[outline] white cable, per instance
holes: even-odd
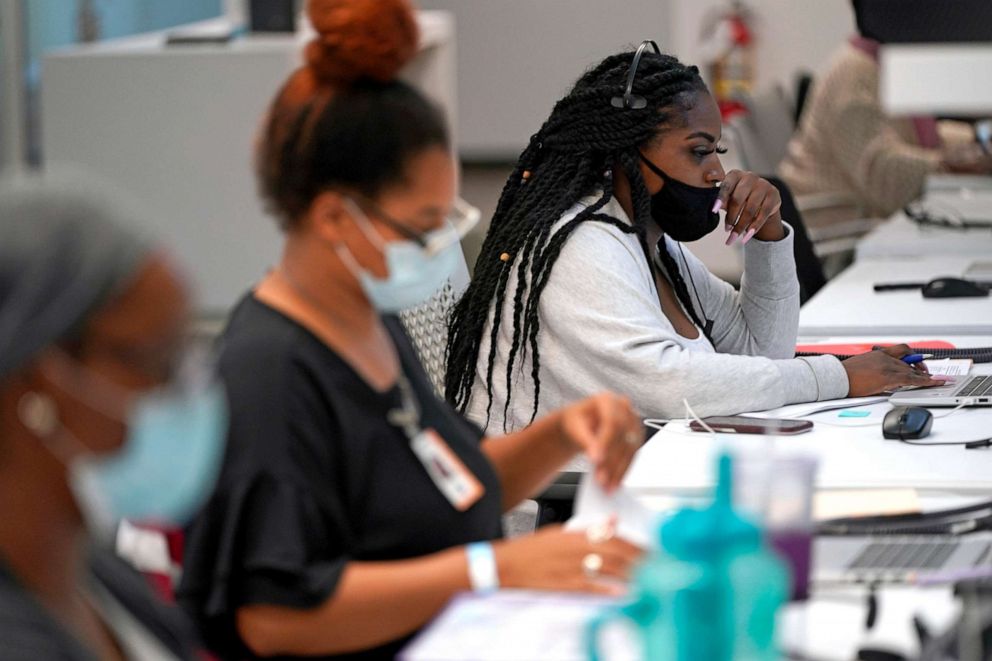
[[[684,397],[683,402],[687,413],[686,420],[693,420],[699,423],[705,431],[715,436],[716,432],[694,412],[687,399]]]
[[[953,409],[941,415],[936,415],[932,416],[936,419],[939,419],[948,417],[955,413],[964,407],[974,405],[978,403],[977,398],[966,398],[965,400]]]
[[[647,418],[642,421],[644,426],[645,426],[658,431],[662,431],[668,423],[673,422],[673,420],[669,419],[651,418]]]
[[[852,428],[877,426],[882,424],[882,420],[876,420],[846,423],[830,421],[816,419],[811,421],[816,425],[822,424],[823,425],[844,428]]]
[[[813,420],[814,424],[820,424],[837,427],[846,428],[867,427],[876,426],[882,424],[883,420],[875,420],[858,423],[844,423],[822,420]],[[933,419],[941,419],[949,417],[964,407],[976,404],[978,402],[973,398],[968,398],[951,410],[940,415],[933,415]]]

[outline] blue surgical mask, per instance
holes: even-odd
[[[338,254],[346,266],[359,281],[371,304],[382,313],[396,313],[419,305],[426,302],[445,285],[457,268],[460,256],[457,232],[450,225],[424,235],[427,246],[440,245],[445,246],[435,251],[427,250],[411,240],[403,240],[387,242],[380,236],[357,205],[349,201],[349,208],[357,223],[369,240],[381,250],[386,260],[387,275],[381,279],[360,266],[346,247],[340,243],[335,246]]]
[[[125,442],[115,454],[97,455],[79,449],[82,444],[63,428],[60,433],[61,439],[70,441],[77,449],[74,458],[68,462],[69,484],[91,533],[101,537],[111,534],[122,519],[171,525],[182,525],[188,522],[211,493],[222,463],[227,427],[227,406],[223,389],[214,381],[203,378],[180,386],[173,386],[138,396],[128,406],[124,421],[127,429]],[[117,387],[92,374],[93,388],[77,395],[81,401],[111,417],[119,417],[110,411],[109,398],[99,394]]]
[[[190,520],[212,491],[222,461],[227,425],[226,400],[221,386],[214,384],[198,392],[180,394],[174,393],[144,396],[134,404],[127,426],[127,437],[120,451],[110,456],[89,456],[78,459],[70,466],[70,484],[90,527],[100,531],[112,528],[122,519],[177,525],[183,525]]]

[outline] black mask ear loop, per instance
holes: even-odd
[[[686,269],[691,285],[704,320],[704,325],[702,330],[704,335],[712,342],[712,332],[714,323],[712,319],[709,319],[695,285],[691,270],[688,265],[684,253],[683,248],[681,243],[679,243],[679,249],[682,262]],[[666,239],[662,238],[663,242]]]
[[[625,92],[623,96],[615,96],[611,98],[611,106],[624,109],[642,109],[647,107],[647,99],[642,96],[633,94],[633,85],[640,60],[645,50],[650,46],[656,54],[661,55],[660,49],[655,41],[651,40],[644,40],[639,46],[633,58],[627,79]]]

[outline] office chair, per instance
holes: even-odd
[[[784,105],[768,113],[781,116],[778,121],[771,119],[758,121],[758,117],[746,116],[736,116],[730,119],[725,126],[725,133],[731,152],[725,162],[726,168],[738,167],[755,172],[764,177],[779,190],[782,200],[781,216],[792,225],[794,232],[794,254],[801,291],[800,299],[803,304],[825,284],[826,278],[819,254],[805,225],[801,208],[784,181],[772,174],[789,141],[780,134],[773,139],[763,140],[759,135],[756,127],[759,123],[781,129],[783,125],[781,118],[786,117]],[[767,103],[755,105],[755,111],[761,114],[763,106],[766,110],[773,104]],[[781,154],[776,154],[774,161],[767,149],[780,149]]]
[[[784,217],[791,221],[801,217],[805,227],[801,241],[811,245],[824,273],[828,278],[839,272],[853,260],[858,241],[875,226],[876,220],[863,218],[852,198],[846,194],[832,193],[818,193],[810,195],[789,196],[793,203]],[[724,135],[730,151],[725,159],[726,168],[736,166],[763,175],[775,172],[788,147],[788,139],[784,139],[788,120],[783,97],[777,106],[773,103],[774,95],[767,95],[766,99],[749,107],[750,114],[731,117],[724,125]],[[802,265],[811,261],[805,247],[797,243],[796,263]],[[808,296],[822,285],[816,283],[818,276],[808,272]]]
[[[781,215],[793,227],[793,248],[797,271],[797,275],[800,285],[800,305],[804,304],[826,284],[827,280],[823,266],[815,250],[797,204],[787,184],[776,176],[765,176],[767,180],[778,189],[782,200]]]
[[[536,527],[540,527],[549,524],[565,522],[573,516],[574,504],[579,484],[584,474],[580,472],[564,471],[559,474],[552,483],[535,499],[538,505]]]
[[[789,142],[795,130],[791,104],[781,87],[775,86],[742,100],[748,113],[733,116],[727,122],[728,137],[736,143],[741,151],[740,157],[745,169],[760,173],[773,172],[786,153]]]
[[[469,274],[464,255],[460,250],[460,259],[459,266],[446,285],[424,304],[400,313],[399,318],[411,340],[425,369],[439,397],[444,398],[444,382],[446,363],[447,324],[453,307],[467,288],[469,283]]]
[[[800,124],[807,101],[812,90],[813,80],[813,73],[806,71],[802,71],[797,74],[796,79],[796,88],[794,110],[794,124],[797,129]]]

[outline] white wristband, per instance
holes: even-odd
[[[465,546],[470,583],[474,592],[490,592],[499,588],[499,578],[492,544],[488,542],[477,542]]]

